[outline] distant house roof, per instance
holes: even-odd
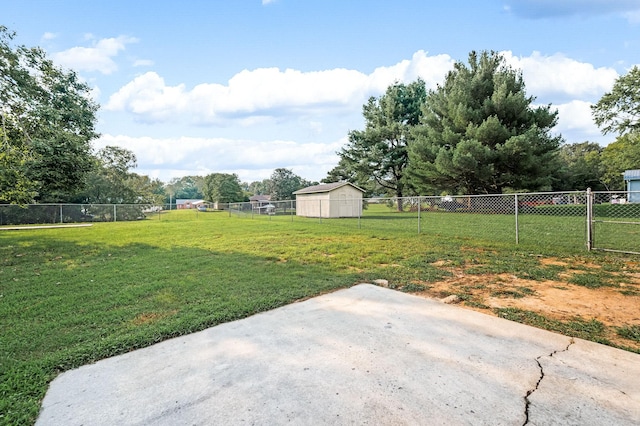
[[[197,204],[201,204],[205,202],[204,200],[200,199],[177,199],[176,202],[177,205],[188,204],[193,204],[191,205]]]
[[[312,186],[298,190],[292,193],[295,195],[300,194],[323,193],[331,191],[347,185],[352,187],[364,193],[364,190],[348,182],[337,182],[335,183],[323,184]]]
[[[625,181],[634,180],[640,180],[640,170],[626,170],[624,173],[624,179]]]
[[[270,201],[271,199],[271,195],[254,195],[249,198],[249,201]]]

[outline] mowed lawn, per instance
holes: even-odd
[[[403,287],[408,291],[445,278],[451,273],[437,265],[445,259],[448,265],[474,265],[480,273],[487,270],[544,277],[558,270],[538,264],[536,255],[579,258],[592,264],[607,265],[607,271],[627,269],[633,262],[626,255],[585,252],[584,245],[584,222],[579,218],[522,218],[520,225],[520,245],[515,245],[514,218],[509,216],[425,214],[421,217],[421,231],[418,235],[416,213],[399,214],[373,208],[364,219],[334,220],[302,219],[284,215],[269,217],[230,216],[227,212],[170,212],[137,222],[99,223],[87,228],[0,231],[0,424],[33,424],[49,382],[60,372],[175,337],[337,289],[380,278],[389,280],[392,287]]]

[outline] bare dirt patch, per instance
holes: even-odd
[[[614,345],[640,350],[640,342],[622,337],[617,332],[622,327],[640,327],[640,278],[635,270],[604,273],[601,266],[583,262],[571,262],[555,259],[540,259],[540,265],[566,268],[558,276],[557,280],[535,280],[523,279],[511,274],[467,274],[462,267],[447,268],[445,263],[437,262],[433,264],[452,273],[451,277],[435,283],[424,283],[426,290],[414,293],[427,297],[441,299],[451,295],[458,295],[459,306],[494,315],[502,308],[515,308],[536,313],[552,320],[567,322],[579,320],[584,321],[596,320],[605,326],[604,337]],[[606,285],[592,288],[572,283],[572,277],[578,274],[598,274],[605,276]]]

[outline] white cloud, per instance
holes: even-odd
[[[593,120],[591,113],[591,102],[575,100],[565,103],[552,106],[558,110],[558,123],[554,131],[562,134],[567,143],[574,143],[588,141],[599,143],[604,146],[612,141],[611,137],[603,136]]]
[[[249,181],[265,179],[275,168],[282,167],[289,168],[304,178],[311,180],[319,180],[326,176],[327,172],[337,164],[338,158],[335,153],[347,141],[343,139],[330,143],[301,143],[281,140],[263,141],[217,138],[193,138],[187,137],[165,138],[137,137],[105,134],[94,142],[94,148],[99,149],[108,145],[115,145],[134,151],[138,160],[138,173],[145,174],[167,181],[173,177],[197,174],[203,175],[215,172],[237,173],[242,180]]]
[[[425,81],[427,88],[434,88],[443,81],[447,72],[452,69],[454,60],[448,55],[429,56],[423,51],[418,51],[410,58],[390,66],[376,68],[372,73],[366,74],[356,70],[336,69],[308,72],[291,69],[263,68],[242,71],[233,76],[226,84],[204,83],[189,89],[184,84],[168,85],[162,77],[154,72],[148,72],[137,77],[110,97],[105,109],[115,111],[126,111],[133,114],[137,120],[151,123],[167,121],[203,125],[229,125],[253,126],[278,119],[286,120],[296,117],[306,117],[313,122],[317,116],[359,111],[369,96],[380,96],[393,81],[410,82],[420,77]],[[578,61],[560,54],[546,55],[534,51],[530,56],[515,57],[509,50],[504,55],[509,64],[523,72],[528,94],[544,99],[544,102],[561,103],[572,100],[595,101],[611,88],[618,75],[614,69],[606,67],[595,68],[592,64]]]
[[[91,99],[99,103],[99,100],[102,92],[98,86],[94,85],[95,86],[91,87],[89,94]]]
[[[640,10],[640,5],[637,0],[529,0],[506,0],[505,10],[516,14],[522,17],[536,19],[543,18],[567,16],[590,16],[607,15],[617,13],[625,14],[625,12],[631,12]]]
[[[638,11],[634,11],[625,13],[625,16],[628,21],[633,24],[639,24],[640,22],[640,10],[636,10]]]
[[[591,109],[592,103],[578,100],[574,100],[567,103],[554,106],[559,111],[559,122],[557,127],[561,131],[569,131],[578,130],[586,134],[598,135],[600,133],[592,118]]]
[[[262,0],[262,5],[268,5],[275,2],[275,0]]]
[[[178,120],[187,118],[197,124],[219,124],[234,120],[247,124],[270,117],[311,114],[331,110],[360,108],[369,96],[382,94],[386,88],[395,81],[410,82],[419,77],[424,79],[428,87],[434,87],[453,66],[453,60],[447,55],[429,56],[423,51],[417,51],[412,58],[389,67],[380,67],[368,75],[356,70],[340,69],[306,72],[292,69],[264,68],[240,71],[225,84],[207,83],[200,84],[189,90],[183,84],[168,86],[162,77],[154,72],[147,72],[124,86],[110,98],[106,106],[107,110],[125,110],[134,114],[142,121],[152,122],[170,119]]]
[[[57,38],[58,34],[50,32],[46,32],[42,35],[41,39],[44,41],[52,40],[56,38]]]
[[[156,72],[148,72],[138,77],[123,87],[116,93],[111,96],[105,107],[108,110],[127,110],[132,113],[140,116],[144,115],[146,120],[151,121],[159,121],[168,119],[178,112],[184,110],[187,100],[185,94],[184,85],[180,85],[171,87],[165,85],[164,80]]]
[[[113,58],[121,51],[125,49],[127,44],[135,43],[139,40],[135,38],[124,36],[120,36],[115,38],[105,38],[93,43],[93,47],[74,47],[64,51],[53,54],[55,62],[72,69],[91,72],[96,71],[105,74],[111,74],[119,69]],[[87,39],[92,39],[93,35],[87,35]]]
[[[136,67],[147,67],[152,66],[154,65],[154,61],[145,59],[138,59],[133,62],[133,66]]]
[[[546,56],[534,51],[530,57],[516,57],[509,51],[503,52],[508,63],[514,67],[522,70],[528,94],[535,96],[549,96],[589,98],[600,97],[611,88],[618,75],[614,69],[605,67],[596,68],[591,64],[575,60],[558,53],[550,56]]]

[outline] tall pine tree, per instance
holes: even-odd
[[[501,193],[506,190],[542,190],[550,187],[556,154],[562,138],[550,134],[557,121],[557,114],[550,106],[532,107],[535,98],[527,96],[522,75],[505,64],[503,56],[495,52],[470,52],[468,65],[458,62],[447,75],[444,84],[427,93],[420,125],[413,129],[413,141],[409,148],[409,163],[408,172],[411,184],[415,191],[423,194],[444,192],[474,194]]]

